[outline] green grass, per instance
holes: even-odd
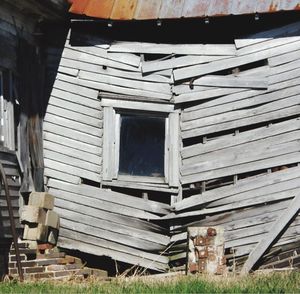
[[[231,276],[225,277],[216,276],[212,277],[206,276],[195,276],[168,278],[161,279],[147,278],[123,278],[115,279],[110,282],[106,282],[94,280],[90,280],[81,282],[72,281],[66,282],[31,282],[19,283],[14,281],[0,283],[0,293],[85,293],[147,293],[300,293],[300,273],[294,272],[289,273],[259,274],[242,277],[235,277]]]

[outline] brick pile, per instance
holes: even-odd
[[[99,278],[103,278],[107,277],[107,272],[102,270],[85,267],[80,258],[67,255],[63,252],[60,252],[56,246],[59,232],[59,217],[57,213],[53,211],[54,205],[54,196],[44,192],[32,192],[29,197],[28,205],[26,205],[21,208],[20,218],[21,222],[24,226],[23,237],[23,241],[18,242],[20,253],[22,270],[25,280],[41,280],[75,278],[86,278],[90,276],[95,276]],[[9,261],[8,265],[9,277],[14,278],[18,278],[18,269],[17,265],[14,245],[12,245],[9,254]]]
[[[107,278],[107,272],[102,270],[85,267],[83,263],[79,258],[67,255],[63,252],[59,252],[58,248],[48,244],[39,244],[35,241],[21,241],[19,244],[20,253],[22,269],[25,280],[43,280],[79,278],[83,279],[92,276],[99,278]],[[12,246],[9,255],[9,263],[8,265],[10,278],[18,278],[18,270],[16,260],[15,250],[12,244]]]

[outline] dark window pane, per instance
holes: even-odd
[[[127,175],[148,176],[164,176],[164,159],[165,137],[165,118],[153,117],[146,117],[130,115],[121,115],[120,146],[119,170],[119,174]]]

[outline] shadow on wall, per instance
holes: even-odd
[[[34,190],[39,192],[44,190],[44,175],[43,150],[42,125],[48,102],[58,69],[67,33],[67,29],[61,29],[58,31],[53,27],[46,27],[41,29],[42,33],[36,37],[36,44],[31,44],[24,39],[20,39],[17,54],[17,67],[18,71],[17,94],[19,105],[18,111],[20,136],[20,157],[23,167],[23,176],[21,192],[27,194]]]

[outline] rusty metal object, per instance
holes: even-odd
[[[216,229],[212,228],[208,228],[207,231],[207,235],[210,237],[216,236],[217,234],[217,233]]]
[[[194,240],[194,245],[197,246],[204,246],[206,243],[206,241],[204,237],[202,236],[197,236]]]
[[[300,6],[300,0],[281,1],[275,0],[248,1],[228,0],[205,0],[201,1],[189,0],[154,0],[150,1],[146,0],[68,0],[72,4],[70,10],[71,13],[105,19],[124,20],[134,20],[167,19],[216,17],[230,15],[237,15],[261,13],[271,13],[281,11],[288,11],[299,10]]]
[[[201,273],[205,272],[207,265],[206,260],[202,259],[199,259],[198,264],[198,271]]]
[[[190,263],[189,266],[189,272],[193,273],[198,272],[198,264],[196,263]]]
[[[201,273],[218,274],[222,274],[226,272],[226,259],[224,256],[224,232],[223,228],[219,227],[211,228],[213,227],[188,227],[188,244],[189,244],[187,260],[187,266],[186,268],[189,273]]]
[[[16,256],[17,266],[20,279],[20,281],[23,281],[24,279],[21,262],[20,253],[18,245],[18,240],[16,230],[13,213],[13,210],[11,202],[9,189],[5,171],[1,162],[0,163],[0,167],[1,181],[3,182],[4,186],[6,201],[7,203],[9,216],[11,228],[13,239]]]
[[[199,259],[203,259],[208,257],[208,252],[205,247],[205,249],[200,249],[196,247],[196,249],[198,252]]]

